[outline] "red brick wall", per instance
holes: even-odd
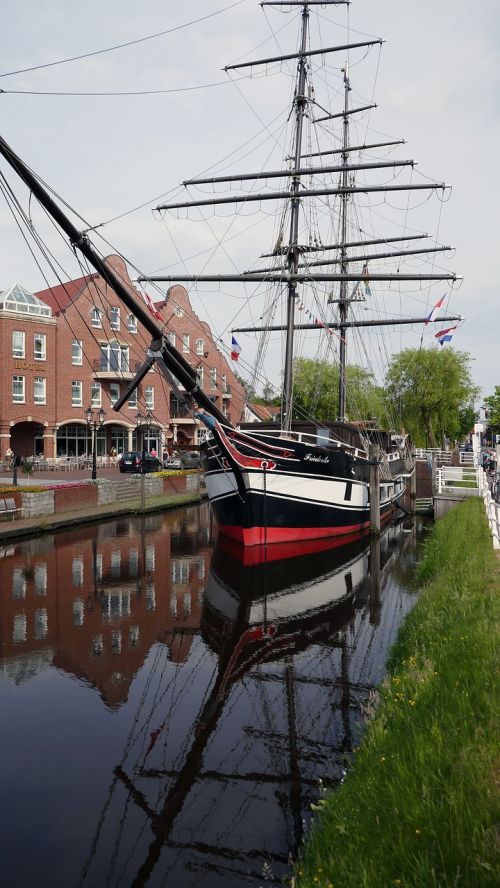
[[[64,488],[54,488],[54,509],[55,515],[63,512],[72,511],[89,506],[97,506],[97,485],[79,486],[78,487]]]

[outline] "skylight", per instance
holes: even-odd
[[[32,316],[52,317],[52,309],[36,296],[30,293],[24,288],[16,282],[10,290],[0,293],[0,311],[9,311]]]

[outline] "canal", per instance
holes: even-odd
[[[412,580],[418,542],[416,530],[404,522],[388,527],[377,545],[365,537],[341,546],[311,542],[299,550],[274,545],[264,553],[213,541],[208,507],[203,505],[166,513],[102,523],[0,547],[0,882],[1,888],[141,885],[210,888],[280,884],[301,841],[322,786],[335,786],[343,777],[352,749],[359,745],[374,689],[383,679],[388,648],[416,598]]]

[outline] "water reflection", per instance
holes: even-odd
[[[2,835],[11,852],[0,866],[1,885],[29,883],[42,865],[49,884],[219,886],[278,884],[288,868],[289,855],[296,851],[321,781],[335,784],[363,730],[363,705],[373,685],[381,681],[387,649],[413,599],[408,579],[414,556],[414,533],[401,524],[389,527],[378,542],[356,537],[342,547],[319,543],[246,551],[223,539],[212,549],[208,509],[192,507],[177,513],[103,524],[0,549],[1,618],[0,623],[0,701],[9,700],[11,719],[1,771],[29,771],[27,752],[14,742],[20,731],[37,731],[48,765],[46,779],[30,785],[30,815],[15,780],[4,794]],[[53,854],[48,840],[30,860],[13,824],[23,811],[25,843],[62,811],[69,822],[67,839]],[[80,800],[76,807],[68,800],[63,761],[71,760],[71,797]],[[59,718],[64,730],[40,713],[40,698]],[[53,683],[41,682],[47,673],[54,677]],[[36,686],[37,704],[28,689]],[[96,689],[103,703],[93,703]]]

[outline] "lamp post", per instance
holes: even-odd
[[[146,469],[146,449],[145,445],[147,432],[152,423],[152,413],[148,408],[146,415],[142,415],[139,411],[136,415],[136,420],[137,432],[141,432],[142,436],[141,482],[141,510],[144,511],[145,505],[145,484],[144,477]],[[137,442],[138,450],[139,448],[139,442]]]
[[[85,412],[85,417],[89,430],[92,430],[92,472],[91,476],[92,480],[96,480],[97,476],[97,430],[103,427],[105,416],[105,412],[101,407],[98,412],[91,409],[90,405]]]

